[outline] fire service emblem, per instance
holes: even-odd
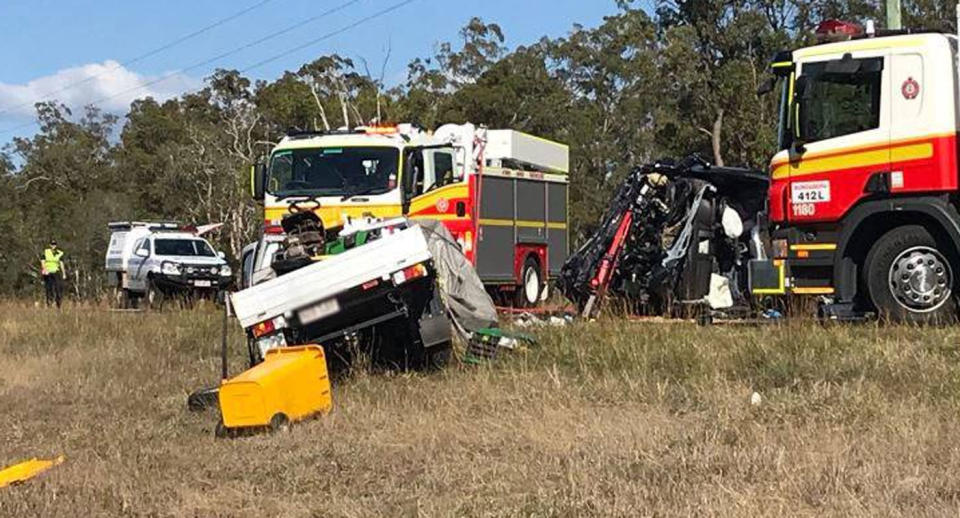
[[[901,89],[903,97],[908,100],[912,100],[916,98],[919,94],[920,90],[920,86],[918,82],[913,78],[909,77],[903,84]]]

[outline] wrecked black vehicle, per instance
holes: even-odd
[[[711,315],[713,311],[733,312],[749,306],[747,273],[750,260],[766,259],[761,237],[769,179],[761,171],[714,166],[695,155],[677,163],[664,161],[638,167],[629,174],[611,200],[610,207],[596,229],[563,266],[556,286],[567,298],[576,303],[583,316],[594,314],[602,301],[612,298],[620,301],[634,314],[672,316]]]

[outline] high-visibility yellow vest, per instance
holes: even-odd
[[[48,274],[56,273],[60,271],[61,265],[61,259],[64,253],[63,251],[48,248],[44,250],[44,268]]]

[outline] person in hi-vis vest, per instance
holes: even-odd
[[[62,305],[63,282],[66,278],[66,274],[63,259],[64,252],[58,248],[56,240],[51,240],[49,247],[44,250],[41,262],[41,272],[44,282],[47,306],[55,303],[58,308]]]

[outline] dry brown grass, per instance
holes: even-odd
[[[0,304],[0,453],[0,463],[66,454],[67,462],[35,480],[0,492],[0,514],[11,516],[132,515],[191,516],[387,516],[890,515],[956,515],[960,507],[960,419],[960,334],[957,330],[799,324],[757,328],[600,322],[541,332],[541,347],[481,367],[456,366],[438,374],[357,374],[335,386],[335,411],[328,417],[296,426],[287,434],[228,440],[214,440],[215,413],[192,414],[184,408],[188,392],[216,378],[219,316],[209,309],[191,313],[117,314],[93,307],[70,307],[59,313],[11,302]],[[764,396],[759,407],[748,404],[754,389]],[[237,350],[234,373],[242,366],[242,353]]]

